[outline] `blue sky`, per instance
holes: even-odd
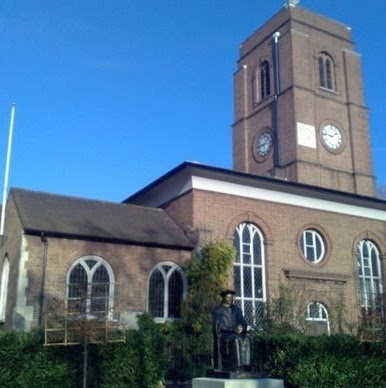
[[[233,120],[233,77],[240,43],[283,6],[283,0],[22,0],[1,0],[0,7],[0,182],[2,188],[11,104],[16,102],[16,111],[9,186],[119,202],[184,161],[189,160],[231,169],[231,127]],[[357,51],[362,54],[366,104],[369,108],[374,170],[379,186],[386,186],[386,116],[385,85],[386,35],[384,31],[386,4],[384,0],[361,1],[343,0],[302,0],[301,6],[351,26]]]

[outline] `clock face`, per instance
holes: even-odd
[[[265,132],[257,139],[256,146],[257,154],[261,157],[267,156],[272,147],[273,142],[272,135],[270,132]]]
[[[328,124],[323,127],[321,132],[322,138],[324,143],[329,149],[337,151],[338,150],[342,147],[343,139],[341,131],[336,126],[331,124]]]

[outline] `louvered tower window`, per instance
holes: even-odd
[[[318,60],[319,82],[320,87],[331,91],[335,90],[335,83],[334,68],[333,61],[330,55],[325,52],[319,54]]]
[[[270,95],[271,95],[271,91],[270,72],[270,67],[269,62],[265,60],[261,63],[260,68],[260,96],[262,100]]]

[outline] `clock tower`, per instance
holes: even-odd
[[[281,10],[244,42],[241,47],[237,70],[234,77],[235,85],[235,121],[233,127],[233,151],[234,169],[239,171],[369,196],[374,196],[374,180],[371,159],[367,108],[364,104],[360,57],[356,52],[349,27],[291,4]]]

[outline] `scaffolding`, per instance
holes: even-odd
[[[46,317],[45,324],[45,346],[66,346],[84,344],[86,340],[90,344],[122,342],[125,342],[126,338],[125,333],[125,328],[119,324],[119,319],[115,319],[107,315],[103,316],[94,316],[70,313],[65,312],[65,314]]]
[[[359,327],[359,336],[360,340],[364,341],[375,342],[386,342],[386,322],[385,318],[386,302],[385,294],[381,294],[371,295],[371,298],[368,298],[367,303],[363,303],[363,295],[361,295],[362,299],[361,313]]]

